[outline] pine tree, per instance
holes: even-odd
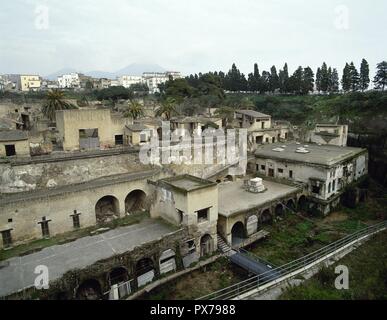
[[[290,79],[290,89],[293,93],[297,94],[301,94],[302,93],[303,77],[303,69],[300,65],[300,67],[298,67],[296,71],[295,71]]]
[[[328,91],[329,83],[329,77],[327,64],[324,62],[321,68],[321,91],[325,93],[326,92]]]
[[[248,91],[255,92],[255,87],[256,87],[255,83],[255,79],[253,73],[249,73],[248,76]]]
[[[330,93],[335,93],[339,91],[339,77],[338,72],[336,68],[333,68],[331,75],[330,82]]]
[[[289,91],[289,79],[288,66],[286,62],[283,69],[284,70],[280,70],[279,75],[279,84],[280,92],[283,93],[288,93]]]
[[[350,67],[348,63],[347,62],[343,70],[342,83],[342,85],[343,91],[347,92],[351,90],[351,74]]]
[[[353,62],[351,62],[351,63],[349,67],[350,74],[349,72],[350,77],[350,81],[351,85],[350,87],[352,91],[356,91],[359,90],[360,78],[360,76]]]
[[[270,73],[266,71],[263,71],[262,74],[260,84],[261,82],[260,91],[262,94],[270,90]]]
[[[318,68],[316,74],[316,89],[320,94],[321,90],[321,70],[322,69]]]
[[[327,75],[328,73],[328,87],[327,91],[330,93],[331,93],[332,83],[332,69],[330,66],[328,69]]]
[[[279,87],[279,79],[276,68],[275,66],[272,66],[270,74],[269,86],[269,90],[274,93]]]
[[[375,88],[378,89],[382,89],[383,92],[384,90],[387,85],[387,63],[386,61],[380,62],[382,63],[377,64],[377,71],[374,80]]]
[[[314,88],[314,75],[313,70],[309,67],[305,67],[307,68],[304,68],[302,76],[302,83],[301,92],[304,94],[308,94],[309,92],[313,92]]]
[[[364,59],[362,59],[360,70],[360,89],[363,91],[367,90],[369,86],[370,81],[369,72],[369,66],[368,62]]]
[[[258,65],[256,62],[254,65],[254,74],[255,86],[255,90],[253,90],[259,92],[260,90],[260,84],[261,78],[259,70]]]

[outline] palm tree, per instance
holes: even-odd
[[[219,118],[223,119],[224,125],[226,128],[234,119],[235,111],[233,108],[229,107],[220,107],[215,111],[215,115],[221,117]]]
[[[55,120],[55,115],[56,111],[62,110],[73,109],[77,109],[77,108],[74,104],[68,103],[65,99],[65,94],[63,91],[57,90],[53,90],[51,91],[50,91],[46,94],[45,101],[42,107],[42,113],[49,119],[54,122]]]
[[[143,116],[144,116],[144,112],[143,107],[138,101],[131,100],[128,105],[128,109],[124,114],[125,117],[129,117],[135,120]]]
[[[159,108],[156,109],[155,115],[158,117],[164,116],[168,122],[172,117],[173,115],[177,115],[178,113],[176,109],[176,100],[172,98],[167,98],[162,104]]]
[[[247,98],[245,98],[240,101],[239,109],[242,110],[254,110],[255,108],[255,106],[251,99]]]

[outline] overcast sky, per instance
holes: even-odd
[[[310,66],[315,70],[324,60],[341,72],[346,61],[354,61],[358,66],[364,56],[369,62],[373,73],[376,63],[387,59],[387,42],[386,38],[387,22],[387,0],[361,0],[160,0],[13,0],[2,1],[0,12],[0,73],[36,73],[45,75],[63,68],[74,68],[81,71],[101,70],[106,71],[115,71],[133,63],[154,63],[168,69],[181,71],[185,74],[215,70],[228,70],[233,62],[245,73],[251,72],[254,63],[258,62],[261,70],[270,68],[273,64],[280,68],[287,61],[291,72],[299,65]]]

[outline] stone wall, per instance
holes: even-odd
[[[38,163],[22,165],[0,164],[0,193],[12,193],[61,186],[89,181],[106,176],[149,170],[150,167],[141,164],[136,153],[118,155],[65,161]]]
[[[49,223],[50,236],[53,236],[74,230],[72,215],[76,212],[80,214],[80,220],[81,228],[95,226],[97,222],[96,217],[96,204],[103,198],[108,196],[116,202],[116,208],[115,216],[122,217],[126,215],[125,201],[127,197],[132,191],[139,190],[143,191],[149,197],[151,192],[147,183],[147,177],[130,180],[98,187],[81,187],[79,190],[75,187],[71,187],[59,192],[41,192],[38,196],[34,193],[21,195],[11,200],[6,198],[0,199],[0,231],[12,230],[12,238],[15,245],[33,240],[42,238],[42,232],[40,223],[45,218]],[[1,241],[0,249],[3,245]]]

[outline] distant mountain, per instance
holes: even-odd
[[[62,76],[61,75],[70,73],[77,72],[77,70],[69,68],[65,68],[46,76],[43,78],[50,80],[57,80],[58,76]]]
[[[70,68],[66,68],[58,71],[49,75],[45,76],[46,79],[52,80],[56,80],[58,76],[69,73],[76,72],[80,72],[86,75],[91,76],[97,78],[105,78],[114,79],[121,76],[126,75],[136,75],[140,76],[145,72],[164,72],[167,70],[162,67],[156,64],[144,64],[134,63],[127,66],[115,72],[101,71],[94,71],[84,72]]]
[[[167,70],[160,66],[156,64],[144,64],[134,63],[116,72],[116,76],[131,75],[141,75],[145,72],[163,72],[167,71]]]

